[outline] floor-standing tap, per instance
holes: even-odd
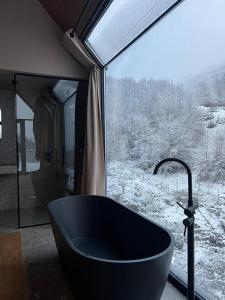
[[[154,170],[153,174],[157,174],[158,171],[161,166],[165,163],[172,161],[177,162],[184,166],[187,171],[188,177],[188,205],[186,208],[182,206],[179,202],[177,202],[184,210],[184,214],[188,217],[183,220],[184,227],[185,225],[184,236],[186,233],[186,228],[188,232],[188,254],[187,252],[188,260],[188,289],[187,293],[188,297],[187,296],[188,300],[192,300],[195,299],[194,275],[194,223],[195,217],[194,219],[195,210],[197,207],[197,205],[193,205],[192,192],[192,175],[191,171],[189,167],[186,163],[181,160],[174,158],[168,158],[159,162],[156,166]]]

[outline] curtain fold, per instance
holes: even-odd
[[[85,140],[84,155],[83,166],[81,194],[104,195],[105,193],[105,166],[104,151],[103,136],[101,112],[101,71],[88,53],[76,34],[72,38],[70,35],[71,29],[65,33],[63,40],[63,45],[85,68],[89,73],[88,95],[87,104],[87,114],[86,129]]]

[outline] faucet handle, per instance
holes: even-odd
[[[184,209],[184,214],[188,216],[189,217],[193,217],[197,208],[198,208],[198,205],[195,205],[188,207]]]
[[[186,234],[187,226],[185,224],[184,229],[184,233],[183,235],[185,238]]]
[[[181,203],[177,201],[177,203],[184,211],[185,209],[185,208]]]
[[[191,226],[194,222],[195,218],[194,220],[194,217],[191,218],[189,217],[183,220],[183,225],[185,226],[184,233],[184,237],[186,235],[186,231],[187,227]]]
[[[192,217],[194,216],[195,212],[195,211],[198,207],[198,204],[192,205],[194,206],[185,207],[180,203],[177,201],[177,204],[184,210],[184,214],[191,218]]]

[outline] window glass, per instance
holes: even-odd
[[[54,86],[53,93],[61,103],[63,103],[67,101],[72,95],[73,94],[76,92],[78,84],[78,81],[60,80],[59,80],[55,87]]]
[[[121,50],[127,45],[160,16],[165,11],[177,1],[173,0],[147,0],[143,1],[137,0],[114,0],[108,8],[87,39],[86,43],[98,57],[103,64],[107,63],[111,59]]]
[[[121,203],[167,227],[173,232],[176,242],[171,269],[186,280],[187,261],[187,239],[183,237],[184,229],[182,222],[185,217],[181,208],[177,204],[177,200],[183,205],[187,205],[187,175],[182,167],[176,163],[169,163],[162,168],[158,175],[152,175],[155,164],[166,157],[175,157],[183,160],[191,167],[193,174],[193,199],[199,206],[196,213],[195,236],[195,246],[196,286],[202,293],[209,294],[215,299],[225,299],[225,196],[225,59],[224,55],[225,45],[225,0],[186,0],[139,39],[121,55],[106,67],[106,140],[107,162],[107,194]]]
[[[34,115],[33,111],[32,110],[18,94],[16,94],[16,98],[17,114],[17,119],[33,119]]]

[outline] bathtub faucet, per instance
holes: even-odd
[[[156,175],[160,167],[165,163],[172,161],[179,163],[186,169],[188,176],[188,205],[187,207],[183,207],[178,201],[177,204],[184,209],[184,214],[188,217],[183,220],[183,223],[185,227],[184,232],[184,236],[186,233],[186,228],[188,232],[188,241],[187,239],[188,247],[187,255],[188,259],[188,288],[187,292],[188,300],[194,300],[195,298],[194,277],[194,220],[195,220],[194,216],[197,205],[193,205],[192,190],[192,175],[191,171],[189,167],[186,163],[181,160],[174,158],[168,158],[159,162],[155,167],[153,174],[155,174]]]

